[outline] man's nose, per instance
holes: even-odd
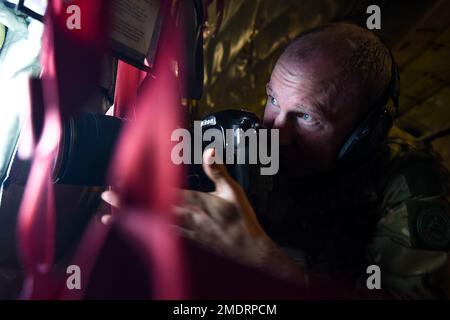
[[[293,130],[293,126],[291,117],[288,113],[282,112],[280,112],[277,116],[273,124],[273,128],[279,130],[279,139],[280,145],[288,145],[290,142],[292,138]]]

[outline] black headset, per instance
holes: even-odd
[[[380,37],[380,41],[385,45],[389,52],[392,64],[391,79],[389,85],[374,105],[369,108],[369,112],[365,115],[356,128],[350,134],[338,152],[338,161],[342,164],[349,166],[354,166],[360,164],[369,159],[378,151],[383,144],[389,132],[393,125],[394,120],[398,110],[399,102],[400,79],[398,66],[395,61],[392,52],[385,42]],[[394,110],[388,106],[391,99],[394,105]]]

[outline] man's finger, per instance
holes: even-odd
[[[105,225],[107,225],[111,223],[112,221],[113,216],[110,214],[105,214],[100,217],[100,222]]]
[[[200,226],[206,223],[209,218],[206,214],[202,212],[198,209],[195,209],[187,207],[182,207],[174,206],[173,211],[175,215],[178,219],[179,225],[184,228],[192,230],[196,230]]]
[[[101,197],[103,201],[104,201],[113,207],[118,208],[120,207],[120,203],[119,198],[115,192],[108,190],[103,192],[102,191]]]
[[[234,190],[237,184],[233,179],[228,173],[224,164],[214,163],[215,151],[214,149],[207,149],[203,155],[203,168],[207,176],[212,180],[215,185],[216,191],[213,193],[223,198],[230,201],[234,201]]]
[[[223,199],[223,197],[215,192],[213,193],[205,193],[196,191],[186,190],[181,190],[183,202],[180,206],[187,209],[194,211],[198,213],[202,213],[215,220],[224,223],[230,223],[237,220],[240,216],[236,206],[235,207],[234,201],[228,201]]]
[[[196,235],[195,231],[188,229],[182,227],[178,225],[169,225],[169,228],[173,230],[177,235],[183,238],[189,239],[195,241],[196,237]]]
[[[181,228],[192,229],[194,225],[193,216],[193,212],[190,210],[183,207],[174,206],[173,208],[173,212],[177,219],[177,223]]]

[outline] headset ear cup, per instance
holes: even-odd
[[[350,135],[344,143],[339,151],[338,155],[338,159],[341,163],[345,163],[349,164],[355,161],[353,160],[358,157],[358,146],[360,146],[365,137],[369,132],[368,121],[369,123],[370,118],[368,115],[360,124]]]
[[[346,165],[353,166],[361,163],[367,160],[377,152],[387,136],[393,124],[393,118],[388,109],[385,107],[380,110],[375,109],[367,115],[357,128],[352,132],[341,148],[338,153],[338,161]]]

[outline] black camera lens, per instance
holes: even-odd
[[[110,162],[120,131],[122,120],[118,118],[95,113],[80,113],[68,119],[63,125],[63,130],[54,164],[53,173],[53,183],[95,186],[101,186],[105,185],[106,176]]]

